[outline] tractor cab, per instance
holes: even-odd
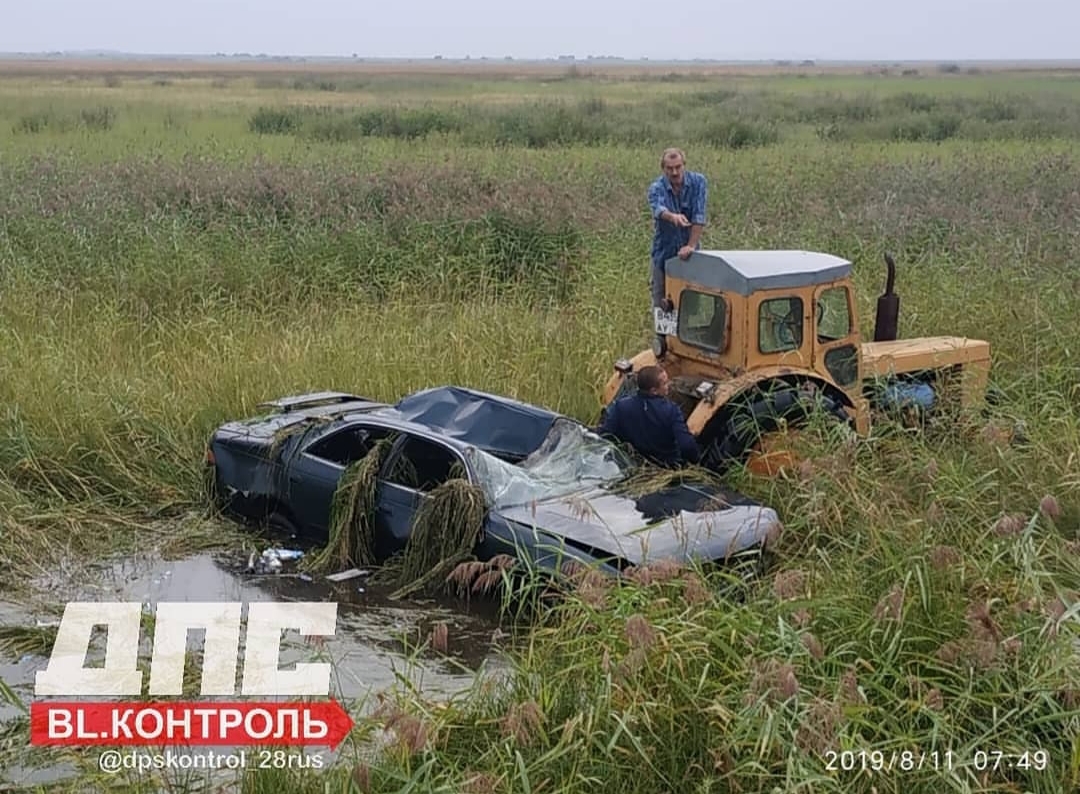
[[[713,382],[738,376],[742,373],[770,368],[797,370],[812,373],[842,390],[855,388],[860,380],[860,342],[850,262],[830,254],[802,251],[729,251],[705,250],[695,252],[685,261],[675,257],[666,263],[666,305],[654,309],[655,344],[652,351],[678,383],[698,389],[697,378]]]

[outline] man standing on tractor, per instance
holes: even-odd
[[[700,239],[706,221],[708,182],[703,174],[685,169],[685,153],[676,147],[663,151],[660,161],[662,173],[649,187],[647,197],[654,224],[654,234],[651,255],[652,264],[651,281],[652,307],[662,306],[666,295],[666,277],[664,265],[666,260],[676,255],[685,260],[700,246]]]
[[[645,366],[636,375],[638,392],[623,397],[608,406],[601,424],[597,430],[598,434],[624,442],[646,459],[660,466],[673,467],[699,462],[700,453],[696,440],[690,432],[682,412],[676,403],[668,398],[669,386],[669,375],[660,366]]]

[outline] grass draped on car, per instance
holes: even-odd
[[[646,464],[638,467],[627,477],[618,483],[613,489],[615,493],[632,497],[639,497],[669,487],[683,485],[697,485],[723,487],[723,481],[717,474],[698,466],[686,466],[675,470]]]
[[[437,583],[445,583],[450,573],[461,563],[473,558],[472,552],[481,536],[486,510],[485,498],[482,489],[462,478],[452,478],[435,488],[424,501],[416,515],[410,536],[403,555],[392,564],[398,589],[390,596],[394,598],[405,597]]]
[[[335,492],[331,505],[330,525],[327,545],[303,561],[302,567],[309,572],[324,572],[328,570],[342,570],[357,566],[375,565],[373,523],[378,473],[393,441],[393,436],[376,441],[364,457],[347,467]]]
[[[457,474],[427,493],[415,517],[405,551],[389,561],[377,575],[377,579],[396,587],[390,598],[402,598],[439,583],[445,583],[450,573],[460,564],[474,558],[472,552],[481,536],[486,509],[483,490],[467,480],[460,469]],[[376,565],[373,523],[379,471],[394,440],[392,435],[376,442],[364,457],[347,466],[332,500],[329,534],[326,546],[309,556],[302,565],[306,571],[315,572]]]

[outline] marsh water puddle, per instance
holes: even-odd
[[[468,602],[456,598],[391,600],[387,588],[373,585],[366,575],[335,583],[315,574],[309,582],[286,566],[277,573],[247,573],[247,556],[207,553],[172,562],[148,557],[122,560],[108,565],[87,564],[79,569],[47,575],[37,583],[52,603],[38,597],[42,610],[0,603],[0,624],[30,626],[57,622],[65,601],[141,601],[146,608],[163,601],[193,602],[198,601],[333,601],[338,603],[337,632],[318,649],[319,659],[333,663],[332,695],[352,702],[393,686],[402,675],[433,697],[468,688],[477,672],[498,662],[499,625],[495,605],[488,601]],[[48,662],[43,655],[29,654],[19,660],[0,663],[0,677],[12,687],[33,684],[33,674]],[[284,641],[281,656],[282,667],[297,661],[312,661],[315,651],[293,633],[294,642]],[[447,652],[418,651],[438,623],[447,624]]]
[[[318,648],[305,642],[296,632],[286,633],[281,649],[281,667],[287,668],[297,661],[332,663],[331,696],[342,701],[354,716],[372,711],[376,704],[375,694],[406,684],[431,700],[442,700],[473,685],[478,674],[501,670],[499,622],[495,605],[489,601],[468,602],[456,598],[391,600],[387,589],[372,584],[366,575],[335,583],[315,574],[310,581],[300,577],[288,562],[278,573],[249,573],[247,553],[204,554],[168,561],[148,555],[105,564],[71,562],[62,570],[46,572],[34,585],[37,592],[32,603],[0,603],[0,625],[30,627],[56,624],[67,601],[141,601],[145,610],[159,602],[232,601],[334,601],[339,605],[336,635],[325,638]],[[15,658],[0,655],[0,678],[26,705],[32,700],[35,673],[47,666],[47,653],[42,649]],[[447,624],[445,653],[424,647],[435,624]],[[59,769],[38,769],[20,776],[23,784],[65,774]],[[0,723],[19,716],[18,708],[0,702]],[[91,644],[90,659],[102,658],[104,644]],[[189,634],[189,649],[201,646]],[[6,776],[0,773],[0,790]]]
[[[283,632],[280,662],[284,670],[296,662],[328,662],[332,668],[329,693],[356,718],[375,710],[380,692],[407,687],[428,701],[444,700],[474,685],[478,674],[486,678],[507,669],[502,657],[503,637],[496,604],[486,600],[469,601],[451,596],[390,600],[390,589],[362,576],[336,582],[319,575],[301,578],[293,562],[272,573],[255,573],[248,567],[252,547],[194,554],[178,560],[166,560],[154,551],[109,562],[82,561],[68,555],[61,566],[43,570],[17,596],[0,594],[0,626],[30,628],[57,624],[67,601],[131,601],[143,603],[145,612],[160,602],[337,602],[336,632],[317,645],[307,642],[295,631]],[[0,761],[0,787],[56,783],[80,774],[67,757],[34,752],[24,768],[11,768],[18,756],[7,752]],[[0,680],[27,708],[33,697],[34,675],[48,664],[48,649],[26,647],[12,654],[0,654]],[[99,636],[91,645],[86,664],[103,664],[107,639]],[[25,713],[0,697],[0,727]],[[431,632],[438,623],[447,625],[445,652],[430,647]],[[139,666],[146,676],[151,637],[144,631]],[[201,633],[191,632],[188,639],[189,651],[201,649]],[[273,547],[289,548],[276,540]]]

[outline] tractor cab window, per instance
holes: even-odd
[[[681,292],[679,305],[677,334],[680,341],[713,351],[721,351],[726,347],[727,305],[723,296],[686,289]]]
[[[759,305],[759,350],[765,354],[798,350],[803,344],[803,301],[797,297],[786,297],[766,300]]]
[[[847,337],[852,331],[852,320],[849,304],[848,289],[844,287],[832,287],[821,292],[815,308],[817,342],[823,344]]]

